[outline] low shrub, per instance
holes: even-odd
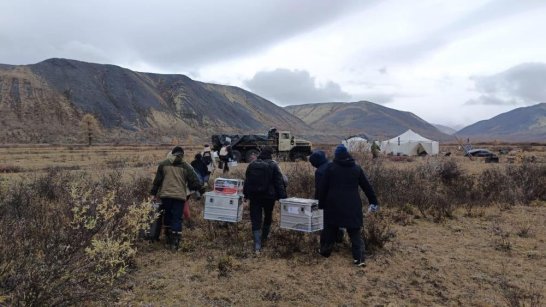
[[[18,173],[26,171],[21,167],[16,165],[6,164],[0,164],[0,173]]]
[[[74,175],[53,168],[46,175],[26,178],[10,185],[0,191],[0,290],[0,295],[8,297],[9,302],[24,305],[70,305],[92,300],[108,301],[111,287],[118,278],[125,274],[136,252],[134,243],[139,233],[149,225],[151,206],[141,198],[136,198],[135,188],[140,188],[133,182],[126,183],[109,181],[108,177],[95,181],[85,173]]]
[[[392,222],[390,220],[387,215],[382,212],[370,214],[366,215],[363,229],[362,230],[362,234],[364,241],[366,245],[366,249],[368,253],[373,253],[373,252],[383,248],[387,242],[391,241],[395,236],[395,232],[391,226]]]

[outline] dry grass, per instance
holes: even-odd
[[[129,274],[114,283],[107,296],[123,305],[209,305],[218,306],[241,305],[304,305],[482,305],[538,306],[544,303],[543,293],[546,282],[546,202],[534,199],[540,192],[540,172],[531,181],[526,174],[533,174],[536,168],[526,169],[524,164],[486,164],[481,160],[471,161],[457,154],[453,157],[417,158],[413,161],[394,161],[388,158],[372,161],[369,156],[357,156],[357,160],[362,164],[374,183],[383,206],[381,215],[366,218],[367,228],[364,233],[369,242],[368,251],[368,266],[363,269],[354,268],[351,263],[350,248],[346,237],[329,259],[317,257],[315,253],[319,234],[302,234],[278,228],[279,212],[275,210],[271,240],[260,257],[253,254],[248,208],[242,223],[226,225],[202,220],[203,201],[191,201],[192,220],[184,226],[181,252],[175,253],[165,250],[160,243],[141,242],[133,266],[129,267]],[[0,173],[0,188],[10,185],[24,177],[28,178],[53,168],[74,175],[84,172],[98,178],[104,173],[113,170],[123,171],[123,175],[114,180],[146,179],[148,185],[160,160],[164,158],[171,146],[135,146],[59,147],[49,146],[0,148],[0,164],[20,171]],[[308,197],[312,196],[312,169],[308,163],[281,163],[281,168],[289,176],[289,196]],[[518,188],[510,190],[494,183],[506,184],[507,176],[515,177]],[[242,178],[247,164],[241,164],[232,170],[228,176]],[[188,148],[186,156],[188,161],[199,148]],[[0,305],[6,304],[7,295],[0,291]],[[434,197],[422,198],[423,191],[434,191]],[[140,186],[141,198],[145,195],[148,187]],[[423,175],[434,175],[433,180],[423,180]],[[217,171],[212,178],[223,175]]]
[[[397,238],[371,257],[365,269],[352,268],[349,246],[345,243],[338,246],[338,251],[327,259],[315,256],[307,243],[316,241],[316,235],[303,235],[290,238],[285,231],[275,228],[271,237],[293,242],[301,250],[287,257],[278,253],[279,247],[268,246],[259,258],[252,255],[248,218],[240,225],[215,229],[217,238],[211,241],[206,228],[185,229],[184,240],[191,248],[176,254],[164,250],[160,245],[150,244],[138,260],[136,269],[119,289],[122,293],[120,302],[129,304],[242,306],[271,305],[300,305],[305,306],[328,305],[348,306],[365,305],[503,305],[514,301],[531,306],[533,302],[545,303],[542,296],[546,282],[546,225],[546,205],[535,207],[515,207],[508,211],[502,211],[496,207],[487,208],[482,218],[463,217],[463,211],[457,213],[458,218],[442,224],[420,219],[407,226],[394,225]],[[492,231],[497,226],[510,233],[511,253],[497,250],[492,242],[499,236]],[[522,238],[514,234],[517,230],[512,221],[524,220],[535,225],[536,237]],[[201,216],[196,214],[194,223],[200,224]],[[224,249],[226,239],[231,248]]]

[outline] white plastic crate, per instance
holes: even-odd
[[[243,180],[239,179],[220,178],[216,178],[214,182],[214,192],[221,194],[242,194],[243,186]]]
[[[315,232],[323,229],[323,210],[318,208],[318,200],[297,198],[289,198],[285,199],[281,199],[280,204],[281,212],[280,217],[281,223],[280,228],[307,232]]]
[[[243,198],[241,194],[224,194],[213,192],[205,192],[204,219],[209,220],[213,220],[229,222],[238,222],[242,220],[243,212]]]

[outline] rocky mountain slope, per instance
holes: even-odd
[[[447,126],[439,124],[433,124],[438,130],[446,134],[451,135],[452,135],[457,132],[457,130]]]
[[[531,106],[518,108],[496,116],[490,119],[481,121],[466,127],[457,132],[457,136],[471,138],[475,140],[498,140],[520,142],[534,141],[537,142],[546,142],[546,103],[542,103]]]
[[[3,128],[0,133],[0,142],[6,143],[27,142],[56,142],[77,141],[80,137],[80,121],[84,113],[91,113],[98,119],[103,129],[102,139],[106,141],[126,140],[155,142],[190,136],[208,138],[210,134],[219,132],[240,133],[264,133],[271,127],[290,130],[300,134],[309,132],[310,128],[300,119],[269,101],[240,88],[195,81],[184,75],[168,75],[138,72],[112,65],[103,65],[64,59],[50,59],[33,65],[0,65],[0,122]]]
[[[341,133],[347,136],[353,134],[365,134],[378,139],[384,139],[396,136],[410,129],[428,138],[438,140],[447,140],[452,138],[448,135],[441,132],[435,127],[412,113],[397,110],[389,108],[367,101],[358,101],[360,102],[342,103],[337,102],[331,103],[309,104],[288,106],[284,108],[301,119],[307,124],[318,130],[329,131]]]

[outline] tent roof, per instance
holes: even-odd
[[[410,129],[398,136],[391,139],[387,140],[387,142],[398,142],[398,138],[400,138],[400,142],[404,143],[405,142],[432,142],[432,140],[423,137]]]
[[[367,142],[368,140],[362,137],[358,136],[352,136],[354,137],[350,137],[344,140],[345,141],[352,141],[350,142],[358,141],[362,141]]]

